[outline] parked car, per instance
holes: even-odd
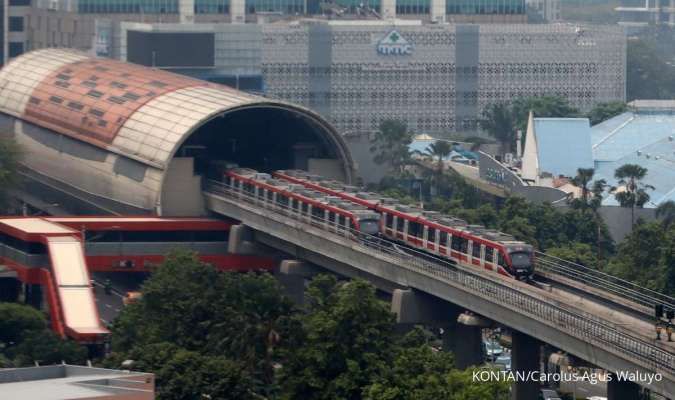
[[[504,356],[499,356],[495,359],[494,364],[501,369],[507,371],[511,370],[511,359],[510,355],[502,355]]]
[[[558,400],[560,399],[560,395],[558,394],[556,390],[550,389],[541,389],[540,392],[540,400]]]
[[[501,355],[504,351],[501,345],[495,341],[489,340],[483,340],[483,351],[487,360],[492,361]]]
[[[141,292],[133,291],[131,291],[126,293],[123,299],[123,303],[124,305],[128,305],[133,303],[139,300],[142,296]]]

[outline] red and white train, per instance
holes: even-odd
[[[470,225],[459,219],[405,205],[398,204],[396,200],[371,192],[362,192],[359,188],[335,181],[327,180],[300,170],[277,171],[271,175],[244,168],[236,168],[225,171],[225,182],[238,190],[249,194],[261,202],[273,202],[286,206],[289,210],[297,212],[299,217],[323,221],[327,228],[349,235],[351,229],[371,235],[376,235],[421,250],[452,262],[478,267],[520,280],[528,280],[533,276],[534,256],[533,247],[506,234],[477,225]]]

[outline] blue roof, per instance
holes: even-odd
[[[459,145],[452,146],[453,149],[449,155],[443,158],[447,161],[452,160],[456,160],[457,158],[474,159],[478,158],[476,153],[464,149]],[[413,140],[409,146],[409,150],[412,152],[416,151],[426,155],[428,147],[438,141],[438,139],[420,139],[416,140]]]
[[[667,112],[661,113],[627,112],[592,127],[593,156],[595,161],[617,161],[656,142],[675,134],[675,115]]]
[[[585,118],[534,118],[534,130],[536,138],[539,167],[539,171],[550,173],[555,176],[562,175],[572,177],[576,176],[578,168],[594,168],[591,146],[591,133],[589,120]]]
[[[671,200],[675,201],[675,140],[667,137],[656,141],[648,145],[640,147],[639,154],[637,149],[614,161],[608,161],[596,160],[595,179],[605,179],[611,186],[617,186],[617,181],[614,177],[615,170],[625,164],[637,164],[649,170],[642,182],[653,186],[656,190],[648,190],[650,197],[650,202],[645,205],[646,208],[653,208],[664,202]],[[611,193],[604,199],[603,204],[610,205],[618,204]],[[644,143],[641,138],[640,144]],[[675,127],[675,120],[673,126]]]

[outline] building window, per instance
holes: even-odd
[[[9,0],[9,6],[30,6],[31,4],[31,0]]]
[[[24,30],[24,18],[20,16],[10,16],[9,19],[9,31],[12,32],[23,32]]]
[[[9,45],[9,57],[11,58],[16,57],[24,53],[24,44],[21,42],[10,42]]]

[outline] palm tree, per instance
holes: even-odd
[[[588,186],[592,180],[594,173],[594,168],[578,168],[576,176],[572,179],[572,183],[576,186],[582,189],[582,196],[581,196],[584,208],[589,205],[589,199],[590,191]]]
[[[516,138],[515,122],[511,108],[507,104],[499,103],[487,105],[482,114],[482,118],[479,122],[482,129],[500,142],[502,154],[511,151],[514,145]]]
[[[663,226],[667,229],[675,222],[675,201],[669,200],[659,205],[656,210],[656,214],[657,218],[661,218]]]
[[[425,154],[432,158],[437,158],[437,163],[438,173],[441,174],[443,170],[443,159],[447,157],[452,151],[452,147],[450,143],[446,141],[442,140],[438,140],[428,146],[425,150]]]
[[[640,165],[634,164],[626,164],[615,170],[615,177],[623,188],[620,192],[617,187],[611,189],[614,193],[615,199],[619,202],[622,207],[631,208],[631,222],[634,226],[634,214],[636,206],[642,208],[644,204],[649,201],[650,197],[646,190],[655,190],[653,186],[640,182],[647,174],[648,170]]]

